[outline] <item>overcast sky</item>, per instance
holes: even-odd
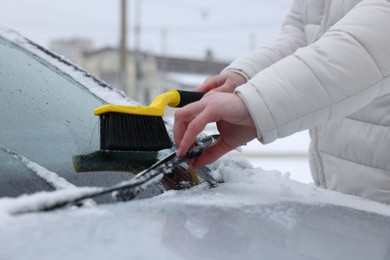
[[[182,56],[203,57],[207,49],[211,49],[217,59],[230,60],[247,52],[255,45],[263,45],[275,38],[278,34],[282,23],[292,1],[287,0],[145,0],[128,0],[129,47],[134,47],[134,37],[133,32],[136,17],[139,15],[141,30],[140,44],[143,50],[152,51],[158,54],[164,53],[169,55]],[[117,46],[119,39],[119,26],[120,0],[1,0],[0,9],[0,25],[14,29],[34,41],[48,48],[50,40],[57,39],[66,39],[76,37],[91,39],[96,48],[107,46]]]

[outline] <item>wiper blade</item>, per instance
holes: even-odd
[[[193,148],[183,157],[177,157],[175,151],[157,162],[148,168],[138,174],[134,177],[127,183],[118,184],[118,187],[114,187],[115,197],[119,200],[127,201],[133,198],[149,184],[158,182],[162,179],[164,175],[170,174],[174,168],[189,159],[195,158],[201,154],[203,150],[210,146],[215,140],[214,136],[207,136],[202,139],[198,140],[197,145]],[[212,186],[215,186],[217,183],[211,176],[207,177],[202,175],[201,177]],[[123,188],[119,187],[122,184],[124,186]],[[134,186],[131,182],[134,181]]]
[[[216,139],[212,136],[205,136],[198,140],[196,146],[191,149],[184,157],[177,157],[175,152],[173,152],[164,158],[160,160],[148,168],[139,173],[129,180],[109,187],[98,187],[80,188],[80,193],[74,194],[69,194],[68,196],[58,197],[54,200],[51,200],[31,208],[20,209],[16,212],[13,212],[13,215],[31,212],[47,211],[70,205],[75,205],[81,201],[110,193],[114,193],[114,197],[119,200],[130,200],[136,196],[140,192],[145,189],[150,185],[159,181],[166,175],[170,174],[175,167],[187,160],[199,156],[202,152],[205,149],[214,143]],[[211,181],[211,177],[204,180],[213,186],[217,185],[215,181]]]

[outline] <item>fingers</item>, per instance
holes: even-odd
[[[224,84],[224,83],[226,79],[224,75],[218,75],[207,78],[201,85],[200,85],[195,88],[194,91],[205,92],[215,89]]]
[[[210,77],[204,81],[205,82],[195,88],[194,91],[207,92],[214,90],[214,91],[232,93],[235,89],[237,87],[245,83],[246,79],[242,76],[236,73],[232,72],[227,72],[222,74]]]
[[[207,123],[211,122],[212,118],[210,113],[204,113],[205,107],[204,103],[200,102],[196,102],[191,104],[190,104],[183,108],[176,111],[175,116],[174,132],[174,136],[175,142],[178,147],[177,156],[184,156],[186,152],[190,149],[197,135],[206,127]]]
[[[180,149],[183,137],[187,130],[188,126],[189,123],[196,117],[198,109],[197,102],[190,104],[183,108],[179,109],[175,112],[174,129],[174,140],[176,145],[179,149],[178,148],[177,154],[178,156],[182,156],[183,149]]]
[[[184,156],[186,152],[190,149],[194,142],[196,138],[204,129],[208,123],[213,121],[213,120],[209,113],[203,111],[195,117],[192,121],[188,123],[186,132],[184,134],[181,140],[179,148],[177,154],[179,156]]]
[[[184,156],[194,143],[195,139],[198,135],[206,126],[209,122],[215,122],[221,136],[215,145],[207,149],[197,158],[192,161],[194,167],[200,167],[212,162],[238,146],[248,142],[257,136],[257,130],[248,110],[242,100],[238,95],[229,93],[224,93],[212,91],[208,93],[199,101],[195,102],[177,110],[175,114],[174,133],[175,142],[178,147],[176,154],[180,157]]]

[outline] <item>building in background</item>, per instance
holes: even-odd
[[[127,53],[127,84],[125,89],[122,89],[125,93],[134,99],[142,103],[147,104],[157,95],[169,89],[191,89],[202,82],[209,76],[220,73],[222,69],[228,65],[228,62],[215,61],[210,50],[206,51],[205,59],[196,59],[176,57],[161,56],[146,52],[137,52],[129,50]],[[89,41],[81,39],[74,39],[70,40],[56,40],[49,46],[52,50],[64,56],[85,69],[102,80],[114,87],[120,88],[120,53],[119,49],[110,47],[93,50],[92,45]]]
[[[92,51],[92,41],[88,39],[74,38],[70,39],[61,39],[55,40],[50,42],[49,48],[54,51],[72,61],[76,64],[80,66],[83,66],[84,58],[86,53]]]

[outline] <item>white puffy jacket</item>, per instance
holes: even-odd
[[[247,83],[237,88],[236,92],[243,98],[256,124],[259,140],[265,144],[308,128],[312,139],[310,147],[310,166],[315,183],[322,187],[390,204],[390,19],[390,0],[295,0],[283,26],[281,36],[271,44],[233,62],[226,70],[232,70],[246,77]]]

